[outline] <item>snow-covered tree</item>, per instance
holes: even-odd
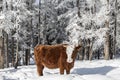
[[[26,0],[4,0],[3,3],[4,7],[3,5],[3,9],[2,14],[5,16],[3,22],[2,27],[9,35],[9,39],[11,39],[11,37],[15,37],[17,41],[17,45],[16,43],[17,48],[16,53],[16,58],[18,55],[18,51],[19,53],[18,46],[20,47],[20,44],[18,43],[23,42],[24,39],[23,36],[26,36],[26,32],[27,32],[25,28],[23,27],[27,27],[26,26],[22,24],[26,22],[28,17],[29,17],[30,14],[31,16],[30,10],[29,12],[26,6]]]
[[[92,53],[98,50],[102,50],[99,52],[103,52],[103,47],[105,53],[109,54],[111,55],[106,55],[106,59],[111,58],[113,58],[113,54],[116,53],[116,49],[120,47],[120,43],[119,41],[120,37],[119,18],[119,12],[120,0],[3,0],[3,11],[0,12],[0,28],[1,28],[8,33],[9,37],[9,42],[8,46],[10,46],[9,51],[10,49],[9,53],[13,56],[15,55],[14,52],[17,53],[21,53],[21,51],[24,53],[28,54],[32,53],[34,47],[38,44],[51,44],[49,45],[55,44],[62,43],[67,41],[70,45],[73,44],[78,45],[82,43],[83,47],[84,50],[80,50],[84,53],[89,56],[89,59],[91,59],[93,54]]]
[[[110,31],[109,30],[109,27],[105,27],[106,23],[106,21],[110,20],[109,19],[109,15],[108,17],[109,14],[107,1],[101,0],[87,0],[85,1],[79,0],[80,2],[79,6],[80,10],[80,14],[79,12],[80,16],[81,16],[80,18],[79,15],[78,15],[76,10],[75,9],[71,12],[72,16],[73,17],[69,16],[70,18],[70,20],[66,29],[69,34],[69,38],[70,42],[74,41],[74,39],[78,40],[78,45],[79,44],[79,40],[80,41],[84,39],[90,39],[93,43],[92,49],[99,48],[99,46],[103,45],[106,38],[105,37],[106,32]],[[109,37],[109,32],[108,35]]]

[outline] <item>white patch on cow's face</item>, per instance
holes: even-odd
[[[68,64],[69,63],[73,62],[72,55],[74,48],[74,46],[73,45],[69,45],[69,47],[68,45],[66,49],[67,59]]]

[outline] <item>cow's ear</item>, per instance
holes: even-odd
[[[79,51],[80,50],[82,46],[80,44],[79,46],[75,48]]]

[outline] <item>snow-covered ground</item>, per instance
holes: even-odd
[[[115,59],[113,60],[105,61],[107,60],[101,60],[85,61],[76,61],[75,64],[74,68],[71,70],[71,74],[67,75],[66,74],[62,75],[59,74],[59,69],[51,69],[45,68],[44,71],[44,76],[39,77],[37,74],[36,67],[35,65],[27,66],[22,66],[18,67],[18,69],[16,70],[13,68],[0,69],[0,80],[120,80],[120,59]]]

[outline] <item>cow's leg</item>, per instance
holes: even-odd
[[[42,64],[38,64],[37,67],[37,71],[39,76],[42,76],[43,75],[43,71],[44,67]]]
[[[64,67],[61,66],[60,69],[60,74],[64,74]]]
[[[70,74],[70,69],[66,69],[66,73],[69,74]]]
[[[64,69],[64,64],[61,59],[59,67],[60,69],[60,74],[64,74],[64,71],[65,67]]]

